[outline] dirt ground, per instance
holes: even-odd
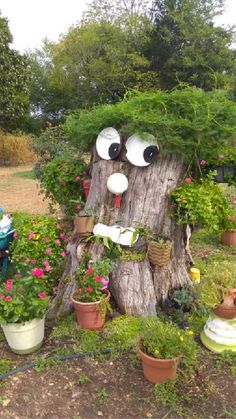
[[[20,172],[31,171],[33,166],[19,166],[17,167],[8,167],[6,168],[0,167],[0,206],[4,208],[4,212],[7,213],[18,211],[26,212],[30,214],[49,214],[47,201],[43,201],[43,195],[39,193],[39,184],[37,180],[29,179],[17,176],[14,175]]]
[[[222,418],[236,418],[236,377],[232,375],[230,369],[225,365],[218,369],[215,364],[217,356],[202,347],[201,362],[196,375],[192,381],[181,383],[178,388],[181,398],[171,405],[166,405],[156,398],[155,387],[144,379],[140,362],[134,354],[126,354],[114,361],[106,355],[103,360],[88,357],[58,362],[39,372],[32,368],[5,378],[0,379],[0,419],[29,419],[39,418],[52,419],[82,419],[105,418],[111,419],[120,418],[160,418],[164,419],[177,418],[205,419]],[[15,172],[31,170],[31,167],[22,167],[16,168],[0,168],[0,205],[4,206],[5,212],[22,211],[34,214],[39,213],[44,214],[48,213],[47,204],[42,200],[36,181],[24,178],[14,177]],[[32,363],[36,357],[49,356],[55,354],[55,350],[63,349],[73,353],[73,343],[68,342],[68,338],[51,338],[52,325],[47,324],[45,341],[41,349],[35,354],[22,356],[13,354],[9,349],[3,335],[0,334],[0,360],[12,361],[11,369]],[[171,398],[171,392],[166,398]],[[158,386],[156,391],[158,395]]]
[[[210,352],[205,350],[201,356],[202,360],[194,380],[180,384],[178,390],[181,397],[173,406],[167,406],[156,399],[155,394],[155,386],[144,379],[140,360],[133,354],[126,354],[114,360],[106,356],[101,360],[89,356],[75,360],[67,360],[53,365],[39,372],[34,369],[29,369],[23,372],[19,372],[7,378],[1,380],[0,387],[0,418],[29,419],[39,418],[56,419],[89,419],[102,417],[107,419],[124,418],[169,418],[210,418],[235,418],[236,404],[235,396],[236,392],[236,384],[235,380],[226,366],[217,371],[214,366],[214,358]],[[69,348],[68,338],[59,337],[53,340],[50,337],[50,332],[47,327],[46,337],[43,347],[35,354],[24,356],[16,355],[10,352],[5,341],[0,342],[0,350],[1,358],[11,360],[15,367],[22,366],[29,364],[37,357],[52,354],[55,349]]]

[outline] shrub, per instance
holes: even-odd
[[[25,274],[36,268],[41,268],[47,275],[49,284],[54,285],[59,278],[64,262],[65,255],[64,247],[65,233],[60,229],[56,219],[54,217],[42,216],[33,216],[21,213],[15,213],[13,219],[13,225],[15,229],[15,236],[16,236],[11,245],[11,250],[13,261],[19,273]]]
[[[186,177],[184,181],[171,192],[170,198],[172,215],[176,216],[178,224],[186,224],[199,225],[215,231],[222,229],[231,209],[227,198],[219,185],[214,182],[214,173],[212,172],[205,178],[200,179],[200,182],[196,182],[189,177]]]
[[[36,160],[36,154],[32,151],[31,146],[31,138],[26,135],[19,135],[7,134],[1,131],[0,132],[0,165],[16,166],[17,165],[31,163]]]
[[[61,156],[57,156],[44,166],[44,168],[40,175],[41,191],[45,196],[47,198],[51,201],[50,206],[51,211],[53,212],[56,205],[59,204],[63,212],[68,215],[73,215],[83,206],[84,202],[82,186],[82,182],[85,177],[85,162],[78,156],[73,157],[66,155]]]

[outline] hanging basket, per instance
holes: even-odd
[[[170,259],[171,250],[172,246],[172,242],[169,241],[164,243],[160,243],[153,241],[149,241],[148,244],[148,257],[150,262],[154,265],[156,265],[160,267],[167,265]]]

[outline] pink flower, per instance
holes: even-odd
[[[34,232],[30,232],[28,236],[28,239],[31,240],[34,238]]]
[[[52,252],[51,248],[47,248],[45,251],[46,254],[51,254]]]
[[[81,209],[81,205],[79,204],[76,205],[76,210],[80,210]]]
[[[45,242],[49,242],[49,238],[47,237],[45,237],[44,240]]]
[[[36,259],[32,259],[31,262],[33,264],[37,263],[36,262]]]
[[[232,196],[231,199],[231,203],[234,205],[236,205],[236,196]]]
[[[45,299],[46,298],[46,294],[42,292],[40,293],[38,293],[38,297],[41,299]]]
[[[46,272],[50,272],[51,270],[50,264],[49,266],[48,264],[45,268]]]
[[[200,160],[199,164],[201,165],[199,166],[203,166],[202,167],[206,165],[206,161],[204,160]]]
[[[32,275],[36,276],[36,277],[40,278],[44,276],[44,273],[42,269],[38,268],[36,269],[35,269],[31,271]]]
[[[94,271],[95,270],[91,267],[87,269],[87,273],[90,274],[92,274]]]
[[[93,288],[91,287],[86,287],[86,291],[91,292],[93,291]]]
[[[106,290],[108,288],[109,280],[109,279],[102,278],[102,281],[103,285],[102,290]]]
[[[28,257],[25,261],[26,264],[29,264],[30,260]]]
[[[49,265],[49,262],[47,261],[43,261],[42,263],[45,267]]]
[[[60,237],[63,241],[65,238],[65,233],[60,233]]]
[[[58,239],[54,241],[55,246],[56,245],[60,245],[61,243],[59,239]]]
[[[97,276],[93,279],[97,282],[101,282],[102,280],[103,279],[99,276]]]
[[[3,297],[3,294],[0,294],[0,299],[4,298]]]
[[[15,277],[18,278],[22,278],[23,275],[21,274],[15,274]]]
[[[81,177],[80,176],[76,176],[75,180],[78,182],[80,181]]]
[[[185,182],[188,184],[192,182],[191,178],[187,177],[186,179],[185,177]]]
[[[16,231],[13,233],[13,237],[16,238],[18,237],[18,235]]]
[[[62,251],[60,255],[63,257],[67,256],[66,255],[66,254],[63,250],[63,253]]]
[[[7,280],[5,285],[5,289],[9,290],[13,289],[12,288],[13,281],[11,280]]]
[[[5,301],[11,301],[12,299],[12,297],[10,296],[6,296],[5,299]]]

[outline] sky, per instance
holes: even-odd
[[[39,48],[42,44],[43,39],[47,38],[51,41],[58,41],[60,34],[65,34],[69,27],[78,22],[82,16],[82,12],[87,9],[90,0],[0,0],[0,9],[2,16],[8,19],[9,27],[14,39],[12,47],[18,50],[22,53],[31,49]],[[231,25],[236,24],[236,0],[226,0],[226,10],[223,16],[218,18],[215,22],[221,25]]]

